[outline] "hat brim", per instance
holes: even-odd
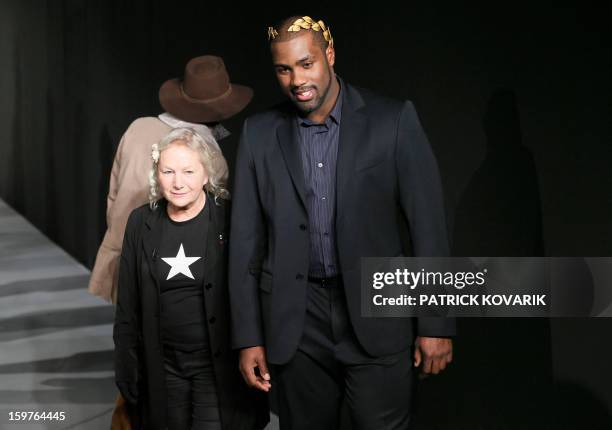
[[[253,96],[253,90],[246,86],[235,84],[231,84],[231,90],[227,96],[210,102],[196,102],[186,99],[183,95],[180,88],[181,82],[179,79],[170,79],[163,84],[159,91],[159,100],[162,107],[168,112],[174,116],[184,121],[201,123],[218,122],[229,118],[241,111],[248,105]]]

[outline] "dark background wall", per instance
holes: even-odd
[[[519,6],[507,3],[478,8],[408,2],[401,8],[380,2],[344,7],[327,2],[298,9],[263,2],[255,6],[203,2],[35,0],[0,0],[0,196],[67,251],[91,268],[105,227],[104,215],[108,176],[118,140],[133,118],[160,113],[156,92],[163,80],[181,75],[188,58],[208,53],[224,56],[233,81],[253,86],[257,95],[246,113],[257,111],[281,99],[269,62],[265,29],[277,19],[298,11],[330,23],[337,50],[336,71],[349,82],[389,95],[414,101],[441,166],[455,254],[472,255],[609,256],[612,239],[612,178],[608,167],[612,159],[611,92],[612,60],[608,19],[603,10],[580,7]],[[500,428],[499,421],[528,423],[536,415],[545,425],[554,422],[609,425],[612,408],[611,320],[523,320],[461,321],[462,334],[457,340],[457,357],[452,370],[443,377],[424,381],[418,410],[436,428]],[[242,116],[225,124],[235,134],[222,144],[232,167]]]

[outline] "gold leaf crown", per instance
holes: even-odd
[[[330,47],[333,47],[333,38],[331,35],[330,28],[326,26],[324,22],[321,20],[315,22],[313,19],[308,16],[304,16],[296,20],[291,24],[287,30],[289,32],[297,32],[303,29],[307,30],[309,29],[315,31],[322,31],[323,37],[327,42]],[[275,39],[278,35],[278,31],[274,27],[270,26],[268,29],[268,41]]]

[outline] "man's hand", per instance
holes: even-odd
[[[246,383],[250,386],[266,392],[267,392],[271,389],[270,377],[266,362],[264,346],[255,346],[240,350],[240,371]],[[256,367],[258,371],[256,372]]]
[[[446,368],[446,367],[452,360],[452,340],[447,338],[421,337],[417,337],[415,341],[414,363],[414,367],[418,367],[422,364],[421,372],[426,375],[432,373],[437,374]]]

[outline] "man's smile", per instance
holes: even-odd
[[[296,99],[303,102],[311,100],[314,97],[315,91],[313,87],[307,87],[309,88],[305,88],[297,89],[292,91]]]

